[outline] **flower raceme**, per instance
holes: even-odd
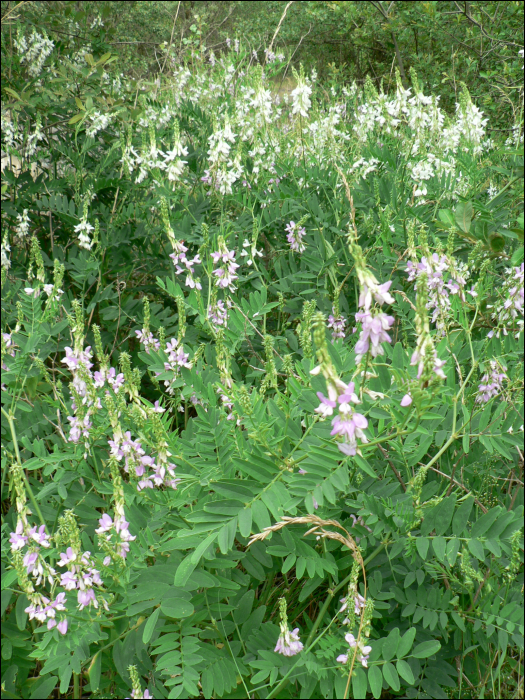
[[[508,378],[505,372],[506,367],[499,367],[497,362],[491,359],[490,364],[490,370],[484,374],[478,389],[478,393],[476,397],[476,403],[486,403],[501,393],[503,380]]]
[[[345,333],[346,319],[340,315],[333,315],[337,313],[333,308],[333,313],[329,315],[328,320],[327,327],[332,329],[332,341],[334,341],[338,338],[345,338]]]
[[[279,600],[280,616],[280,634],[275,647],[274,652],[279,653],[285,656],[292,656],[297,654],[304,648],[299,638],[299,628],[296,628],[290,631],[287,619],[287,607],[285,598],[281,597]]]
[[[306,234],[305,228],[300,226],[293,221],[290,221],[285,228],[285,230],[287,233],[287,240],[290,246],[290,250],[300,253],[304,252],[306,248],[305,244],[303,243],[303,239]]]
[[[223,289],[228,289],[232,292],[236,290],[233,283],[237,278],[236,270],[240,267],[235,261],[235,251],[227,249],[222,238],[219,241],[219,249],[211,254],[215,267],[213,274],[216,278],[216,286]]]

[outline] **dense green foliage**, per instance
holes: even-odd
[[[257,16],[250,3],[117,3],[85,3],[2,4],[2,697],[336,698],[523,697],[523,57],[520,3],[292,3],[271,43],[287,3],[265,3],[268,11]],[[446,37],[462,22],[467,29],[462,48]],[[496,13],[506,20],[486,28],[483,16]],[[139,52],[116,42],[141,42]],[[343,41],[354,26],[352,47]]]

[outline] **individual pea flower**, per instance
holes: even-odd
[[[288,626],[287,613],[287,607],[285,598],[281,597],[279,600],[280,614],[280,633],[274,652],[279,653],[285,656],[292,656],[297,654],[304,648],[299,638],[299,628],[290,631]]]
[[[24,528],[22,520],[18,518],[17,525],[15,531],[10,533],[11,551],[15,551],[21,549],[26,545],[28,540],[28,536],[23,534],[24,532]]]
[[[410,393],[410,392],[403,396],[400,403],[401,407],[407,407],[411,405],[413,401],[413,399]]]
[[[36,580],[36,585],[40,585],[43,580],[47,579],[52,586],[55,582],[56,571],[43,559],[40,553],[40,548],[31,547],[26,553],[23,559],[23,564],[26,568],[27,574],[31,574]]]
[[[354,456],[358,453],[358,448],[357,439],[364,443],[369,442],[364,432],[368,425],[368,420],[362,414],[355,412],[348,402],[351,400],[351,395],[343,395],[338,397],[338,402],[341,404],[339,408],[340,413],[332,421],[333,428],[330,435],[341,435],[344,441],[337,444],[339,449],[343,454]]]
[[[303,243],[303,239],[306,234],[306,231],[304,227],[300,227],[300,225],[295,223],[294,221],[290,221],[285,228],[285,230],[287,233],[287,240],[290,246],[290,250],[300,253],[304,252],[306,248],[305,244]]]
[[[490,372],[485,372],[478,389],[478,393],[476,397],[476,403],[486,403],[501,393],[503,380],[508,378],[505,372],[506,367],[500,366],[496,360],[490,360]]]
[[[345,638],[350,647],[348,654],[343,654],[337,657],[337,662],[347,665],[353,657],[353,654],[351,650],[357,648],[357,653],[356,657],[358,662],[360,662],[363,668],[368,668],[367,664],[369,656],[372,650],[371,646],[365,646],[360,638],[356,639],[352,633],[346,633]]]

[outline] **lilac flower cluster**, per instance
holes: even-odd
[[[211,323],[216,327],[222,326],[226,327],[227,325],[228,315],[227,310],[225,307],[224,301],[218,300],[215,304],[211,305],[208,310],[208,318]]]
[[[506,269],[506,276],[502,291],[502,297],[494,306],[492,317],[498,327],[497,331],[491,330],[487,337],[499,337],[501,332],[506,336],[510,330],[519,332],[523,331],[524,291],[524,263],[521,263],[522,266]]]
[[[337,662],[344,664],[348,664],[349,657],[352,658],[352,649],[357,648],[357,661],[361,664],[363,668],[367,668],[367,664],[369,656],[372,650],[372,646],[364,646],[361,639],[357,640],[352,633],[345,634],[345,639],[351,648],[347,654],[343,654],[337,657]]]
[[[434,353],[433,364],[433,370],[436,375],[442,379],[447,379],[442,367],[446,364],[446,360],[441,360],[437,357],[433,343],[429,342],[424,346],[421,349],[417,348],[412,355],[410,364],[413,366],[418,365],[418,369],[417,378],[420,379],[424,370],[424,362],[428,348],[430,348],[430,353]],[[409,405],[406,402],[403,404],[405,397],[402,401],[402,405]]]
[[[182,344],[179,344],[178,339],[172,338],[166,345],[166,351],[169,361],[164,363],[164,368],[166,372],[171,371],[174,373],[173,378],[164,381],[164,385],[168,394],[173,395],[175,392],[175,388],[173,385],[182,367],[190,368],[192,366],[189,361],[189,354],[184,351]],[[161,373],[155,372],[156,376],[157,376]]]
[[[355,315],[356,321],[362,324],[360,336],[355,347],[357,363],[370,351],[372,358],[384,354],[383,342],[391,342],[391,338],[387,331],[391,328],[395,321],[395,318],[377,310],[371,310],[373,302],[381,306],[385,303],[392,304],[395,300],[389,292],[392,281],[379,284],[375,277],[366,267],[362,258],[362,252],[356,246],[350,249],[354,256],[358,276],[360,284],[360,294],[358,304],[360,309]]]
[[[129,524],[124,517],[120,517],[116,516],[114,522],[108,514],[104,514],[98,521],[100,526],[95,531],[99,536],[104,535],[107,542],[111,544],[112,537],[113,533],[105,535],[113,529],[117,536],[117,542],[115,542],[116,552],[119,557],[125,559],[130,549],[129,542],[133,541],[137,538],[129,533]],[[110,565],[111,557],[107,556],[104,560],[104,566]]]
[[[356,593],[354,598],[350,602],[353,603],[355,615],[360,615],[361,611],[365,606],[366,602],[365,598],[358,593]],[[343,604],[339,612],[344,612],[348,607],[349,602],[348,598],[343,598],[339,601]],[[342,624],[348,624],[348,620],[344,620]]]
[[[235,261],[235,250],[228,250],[223,241],[219,241],[219,250],[211,253],[215,268],[212,274],[216,276],[216,286],[223,289],[228,289],[232,292],[236,290],[233,283],[237,278],[236,270],[239,266]]]
[[[5,363],[3,358],[6,354],[14,358],[16,354],[15,346],[12,337],[12,333],[2,333],[2,360],[1,367],[2,371],[9,372],[9,367]],[[3,382],[1,386],[2,391],[5,391],[7,388]]]
[[[234,404],[232,400],[228,396],[225,392],[223,388],[219,386],[217,389],[217,393],[218,393],[221,400],[222,405],[228,413],[227,420],[235,420],[235,417],[233,413]]]
[[[158,351],[160,347],[160,343],[158,339],[154,337],[151,331],[145,329],[141,330],[136,330],[135,333],[140,343],[144,345],[145,350],[148,355],[151,347],[154,351]]]
[[[299,628],[296,628],[290,631],[287,627],[284,631],[281,628],[281,633],[278,639],[274,652],[279,653],[285,656],[292,656],[298,654],[303,649],[303,645],[299,638]]]
[[[202,286],[198,278],[194,278],[194,274],[195,270],[194,265],[198,264],[202,264],[199,254],[195,255],[192,260],[186,257],[186,251],[189,249],[184,245],[184,241],[174,241],[174,252],[168,257],[172,258],[175,268],[176,274],[181,274],[186,273],[185,285],[191,289],[196,288],[202,291]],[[180,266],[184,264],[184,268]]]
[[[88,389],[86,380],[92,379],[94,388],[103,388],[106,380],[116,394],[124,383],[124,373],[119,373],[112,367],[108,369],[103,367],[92,375],[91,368],[93,368],[91,346],[89,346],[84,350],[77,353],[70,347],[65,348],[66,356],[62,361],[73,374],[72,388],[81,399],[83,406],[87,406],[87,412],[77,416],[78,408],[75,401],[71,404],[75,415],[66,417],[72,426],[68,440],[76,444],[83,436],[86,440],[92,427],[91,412],[93,401],[88,396]],[[99,398],[96,402],[97,408],[101,408],[101,403]]]
[[[56,611],[62,612],[66,610],[65,604],[67,600],[65,592],[60,592],[53,601],[41,594],[35,593],[29,596],[31,600],[30,605],[23,610],[28,614],[30,620],[35,619],[41,622],[47,621],[47,626],[48,630],[52,629],[56,626],[57,630],[64,636],[68,628],[68,620],[64,616],[57,624],[56,617]]]
[[[357,404],[361,403],[355,392],[355,386],[352,381],[347,385],[338,379],[334,382],[328,382],[328,399],[320,392],[316,392],[321,404],[314,410],[324,418],[331,416],[339,403],[339,413],[333,418],[331,435],[339,435],[343,436],[343,442],[338,443],[338,447],[343,454],[355,456],[357,452],[357,439],[364,443],[368,442],[364,430],[369,426],[366,417],[359,413],[355,412],[351,404]]]
[[[88,347],[76,354],[70,347],[65,347],[66,356],[62,361],[73,374],[73,386],[82,399],[86,397],[87,387],[85,380],[83,380],[79,372],[80,366],[83,366],[87,373],[93,367],[93,363],[90,361],[92,357],[91,346]]]
[[[91,555],[89,551],[82,553],[75,551],[72,547],[68,547],[65,553],[60,553],[60,561],[56,564],[61,567],[67,567],[67,570],[61,574],[61,585],[67,590],[77,590],[78,609],[82,610],[92,604],[98,609],[98,601],[93,586],[103,586],[99,571],[92,566]],[[108,610],[107,602],[104,599],[103,603],[106,610]]]
[[[124,471],[140,479],[137,485],[137,491],[156,486],[165,485],[175,489],[180,479],[175,478],[175,464],[169,463],[164,464],[163,460],[159,459],[157,464],[153,457],[146,454],[140,441],[131,439],[131,431],[126,431],[125,435],[114,433],[114,439],[108,441],[111,448],[110,454],[120,461],[124,460]],[[152,473],[146,474],[146,468],[150,469]],[[107,519],[103,522],[107,523]]]
[[[492,360],[490,362],[490,372],[486,372],[483,376],[477,392],[476,403],[486,403],[501,393],[503,380],[508,378],[505,372],[506,367],[500,367],[496,361]]]
[[[381,312],[372,315],[370,311],[362,311],[355,314],[356,321],[361,322],[362,326],[361,334],[355,346],[356,358],[356,362],[360,362],[363,356],[370,352],[372,357],[385,354],[382,345],[383,342],[391,343],[391,338],[387,331],[391,328],[395,321],[394,317]]]
[[[172,370],[176,372],[182,367],[191,368],[191,363],[188,362],[189,354],[184,352],[182,344],[179,345],[178,339],[172,338],[166,345],[166,351],[169,361],[164,363],[165,370],[168,371]]]
[[[245,239],[243,243],[243,248],[240,254],[241,257],[248,257],[247,264],[250,267],[253,263],[255,258],[264,256],[264,250],[257,250],[256,245],[251,243],[248,239]]]
[[[142,698],[145,700],[152,700],[153,696],[151,695],[149,690],[146,688],[143,693],[143,694],[140,695],[135,692],[135,690],[131,690],[131,699],[136,700]]]
[[[102,388],[107,380],[108,384],[112,387],[114,392],[117,393],[125,381],[123,372],[117,374],[115,368],[112,367],[107,370],[103,368],[99,371],[95,371],[93,376],[94,378],[94,386],[97,388]]]
[[[357,267],[357,272],[361,288],[358,306],[366,312],[370,310],[373,301],[381,306],[383,303],[390,304],[394,304],[394,299],[388,291],[392,283],[391,279],[385,283],[379,284],[373,274],[369,272],[366,268],[362,270]]]
[[[99,571],[92,566],[91,555],[89,551],[82,554],[69,546],[66,551],[59,554],[60,560],[57,565],[68,569],[58,577],[57,571],[46,562],[41,553],[41,548],[50,548],[49,536],[45,533],[45,525],[29,527],[24,512],[18,520],[15,532],[10,533],[11,550],[15,553],[27,546],[27,550],[22,561],[28,575],[32,575],[37,586],[46,578],[52,587],[58,583],[67,591],[77,590],[78,606],[80,610],[92,604],[98,609],[98,602],[92,586],[103,586]],[[25,610],[30,619],[35,619],[41,622],[47,621],[47,627],[50,631],[55,625],[61,634],[66,634],[68,627],[67,618],[63,617],[57,624],[56,613],[65,611],[66,593],[61,591],[53,601],[32,589],[27,589],[26,592],[30,601],[29,605]],[[105,599],[102,604],[108,610]]]
[[[284,228],[287,233],[287,240],[290,246],[290,250],[300,253],[304,252],[306,249],[303,239],[306,234],[305,228],[300,226],[293,221],[290,221],[288,225]]]
[[[428,295],[427,309],[432,312],[431,320],[444,336],[446,331],[445,324],[451,308],[451,296],[457,295],[462,301],[466,300],[464,290],[468,276],[468,272],[465,265],[460,265],[455,261],[451,261],[447,256],[434,253],[429,257],[422,257],[421,261],[415,264],[411,261],[407,262],[408,281],[415,281],[422,275],[427,275]],[[473,297],[478,296],[473,286],[466,292]],[[443,273],[447,273],[448,280],[446,281]]]
[[[345,333],[346,319],[339,314],[335,315],[335,309],[332,309],[333,313],[328,317],[327,327],[332,329],[332,340],[334,341],[338,338],[345,338]]]
[[[86,440],[89,436],[89,431],[92,426],[89,409],[93,403],[87,396],[88,391],[87,387],[86,378],[92,376],[91,371],[93,364],[91,361],[92,354],[90,345],[81,351],[76,353],[69,347],[65,348],[66,356],[62,361],[73,374],[73,380],[70,386],[82,400],[82,406],[87,405],[88,409],[85,413],[81,410],[81,414],[77,416],[77,412],[81,409],[73,400],[72,407],[75,415],[66,417],[71,424],[70,434],[68,440],[76,444],[83,436]]]
[[[71,428],[68,441],[76,444],[80,441],[81,437],[88,438],[92,424],[89,410],[83,418],[79,418],[76,416],[68,416],[67,419],[71,424]]]

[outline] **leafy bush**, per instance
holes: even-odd
[[[189,44],[185,63],[171,66],[169,77],[139,89],[112,71],[114,56],[62,52],[46,35],[19,26],[2,105],[2,147],[17,167],[5,167],[2,182],[2,506],[2,659],[2,687],[7,697],[49,697],[52,693],[119,697],[360,697],[399,693],[409,698],[511,696],[522,691],[523,354],[523,149],[520,123],[505,142],[486,138],[486,119],[463,86],[455,113],[445,113],[412,73],[412,87],[379,93],[374,86],[334,85],[329,94],[301,68],[290,95],[278,99],[269,86],[287,60],[276,55],[262,67],[239,41],[220,58]]]

